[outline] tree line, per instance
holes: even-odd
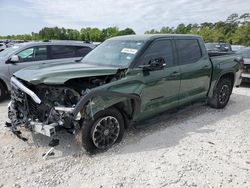
[[[38,32],[39,33],[32,32],[31,34],[17,35],[0,36],[0,39],[21,40],[29,41],[32,40],[78,40],[87,41],[98,42],[102,42],[107,39],[115,36],[128,35],[135,34],[135,33],[131,28],[127,28],[123,30],[119,30],[119,28],[115,27],[109,27],[101,30],[98,28],[91,28],[89,27],[80,29],[80,31],[79,31],[75,29],[68,29],[55,27],[49,28],[50,27],[45,27]]]
[[[239,44],[243,45],[250,46],[250,13],[245,13],[241,15],[234,13],[229,16],[225,21],[219,21],[214,23],[206,22],[199,24],[186,24],[180,23],[177,27],[173,27],[163,26],[160,30],[152,29],[144,33],[146,34],[158,34],[156,33],[165,34],[194,34],[202,36],[205,42],[227,42],[233,44]],[[50,28],[49,27],[45,27],[37,33],[33,32],[31,34],[17,35],[0,36],[1,39],[24,40],[48,40],[52,39],[57,40],[79,40],[86,41],[101,42],[111,37],[124,35],[135,34],[134,29],[128,28],[121,30],[116,27],[110,27],[102,29],[89,27],[80,29],[81,30],[54,27]]]
[[[206,22],[199,24],[179,24],[176,28],[172,27],[162,27],[159,31],[154,29],[144,32],[147,34],[158,34],[156,33],[164,34],[168,33],[177,34],[193,34],[202,36],[205,42],[227,42],[231,44],[238,44],[248,46],[250,46],[250,15],[249,13],[245,13],[241,15],[234,13],[229,16],[226,20],[227,21],[219,21],[214,23]]]

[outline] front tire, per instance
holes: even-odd
[[[230,79],[226,78],[222,78],[217,85],[212,98],[208,100],[209,105],[214,108],[221,109],[219,108],[224,108],[227,104],[230,98],[230,96],[232,92],[232,83]]]
[[[107,109],[106,109],[97,113],[94,117],[93,119],[87,120],[84,121],[81,130],[80,137],[81,143],[84,148],[88,153],[93,154],[99,151],[105,151],[112,147],[114,144],[120,142],[123,136],[124,132],[124,120],[122,115],[116,108],[112,107]]]

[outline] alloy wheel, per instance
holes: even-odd
[[[113,145],[116,141],[119,135],[120,131],[120,126],[119,122],[115,117],[111,116],[107,116],[97,120],[97,121],[94,125],[92,130],[92,139],[95,146],[100,149],[107,149]]]

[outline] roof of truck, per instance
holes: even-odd
[[[141,40],[145,41],[152,40],[160,38],[172,37],[176,37],[191,38],[201,38],[201,37],[197,35],[183,34],[145,34],[141,35],[127,35],[114,37],[108,40]]]

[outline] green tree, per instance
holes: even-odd
[[[69,40],[80,40],[80,32],[78,30],[68,29],[66,31],[66,38]]]
[[[232,43],[235,44],[241,44],[246,46],[250,46],[250,23],[249,23],[242,25],[238,27],[235,33],[233,34],[232,39]]]
[[[121,30],[119,31],[117,35],[117,36],[126,35],[134,35],[135,34],[134,30],[130,28],[125,28],[127,29]]]

